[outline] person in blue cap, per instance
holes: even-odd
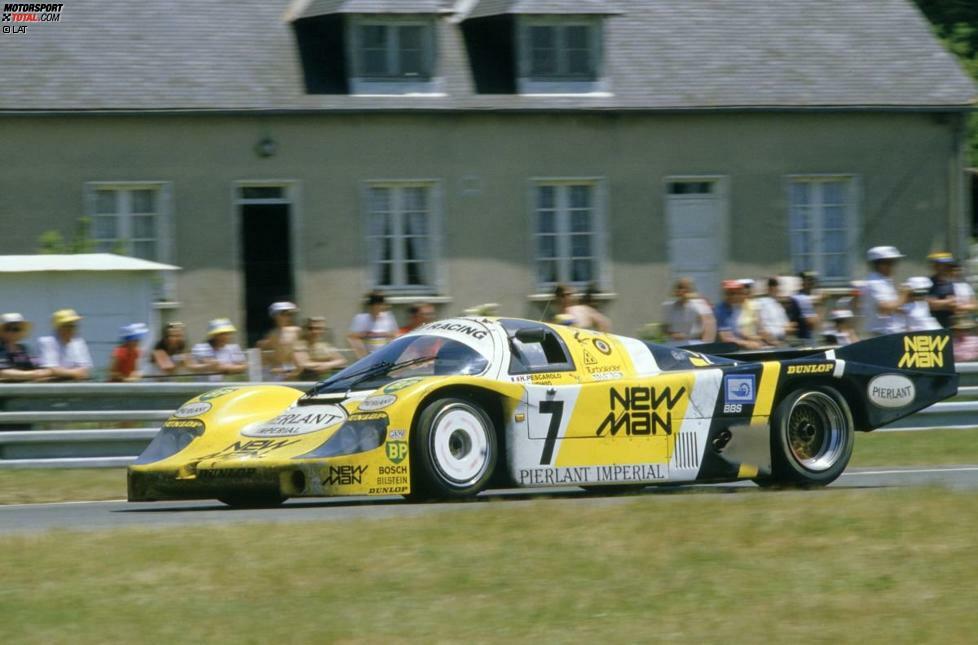
[[[134,323],[120,327],[120,343],[114,349],[112,353],[109,374],[109,382],[133,382],[138,381],[143,377],[140,368],[140,362],[142,355],[141,341],[148,335],[148,327],[143,323]]]

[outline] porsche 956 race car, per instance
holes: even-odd
[[[639,487],[670,482],[719,482],[750,478],[759,484],[821,486],[838,478],[851,458],[855,431],[870,431],[955,394],[958,385],[947,331],[894,334],[835,349],[800,349],[725,356],[652,344],[620,336],[509,318],[457,318],[431,323],[398,339],[305,392],[279,385],[225,386],[200,395],[176,410],[128,472],[128,498],[133,501],[215,498],[231,505],[271,505],[291,497],[357,495],[458,498],[473,496],[490,486],[545,487]]]

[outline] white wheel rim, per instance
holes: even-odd
[[[454,485],[465,486],[474,483],[484,475],[489,465],[489,450],[488,431],[479,415],[467,407],[455,404],[448,406],[440,412],[434,421],[430,439],[431,449],[434,459],[434,465],[442,476]]]

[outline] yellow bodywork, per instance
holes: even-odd
[[[466,376],[402,378],[361,397],[327,404],[343,408],[346,418],[328,419],[323,427],[292,436],[249,436],[249,430],[289,414],[292,422],[302,423],[304,415],[315,414],[316,406],[293,406],[304,393],[294,388],[272,385],[218,388],[189,400],[163,424],[163,429],[203,425],[203,433],[176,454],[153,463],[132,465],[129,469],[129,500],[214,498],[226,491],[277,489],[285,497],[337,495],[403,495],[411,493],[409,440],[414,416],[421,402],[433,391],[453,387],[473,387],[493,391],[505,397],[520,397],[521,386]],[[375,449],[348,455],[323,458],[302,458],[306,454],[320,447],[342,427],[344,421],[387,419],[386,440]],[[386,405],[374,409],[374,400]]]

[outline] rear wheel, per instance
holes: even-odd
[[[474,496],[486,486],[495,469],[498,449],[495,429],[489,416],[476,402],[455,398],[447,398],[433,401],[420,414],[416,430],[412,435],[414,447],[411,457],[413,476],[412,488],[416,491],[411,497],[437,497],[458,498]]]
[[[771,432],[772,478],[758,484],[765,485],[825,486],[840,476],[850,460],[854,442],[854,424],[849,406],[839,392],[829,386],[794,391],[778,406],[772,419]]]

